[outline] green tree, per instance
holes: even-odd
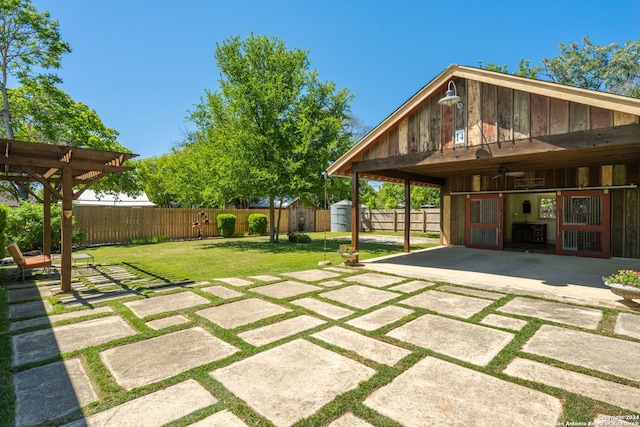
[[[542,58],[542,65],[537,67],[541,75],[554,82],[582,88],[609,92],[634,97],[640,97],[640,39],[628,42],[623,45],[616,43],[602,46],[593,44],[589,37],[584,37],[581,45],[575,41],[568,44],[560,43],[561,55],[554,58]]]
[[[227,185],[242,197],[261,197],[268,195],[270,202],[269,222],[275,225],[270,228],[270,242],[277,242],[277,223],[275,219],[274,200],[310,194],[323,194],[325,182],[321,172],[334,160],[346,151],[350,144],[347,123],[351,96],[348,90],[337,90],[334,83],[320,81],[317,72],[311,70],[307,52],[296,49],[287,49],[284,43],[276,38],[253,35],[243,41],[238,37],[230,38],[217,45],[214,57],[221,72],[220,91],[215,93],[208,91],[191,116],[203,138],[214,147],[216,163],[210,166],[218,170],[219,181],[216,185]]]
[[[53,68],[59,68],[62,55],[71,51],[69,45],[61,40],[57,21],[51,19],[48,12],[39,13],[29,0],[1,0],[0,5],[0,91],[2,98],[2,113],[5,131],[8,139],[15,139],[10,111],[10,103],[7,85],[9,76],[15,77],[23,84],[36,76],[34,68],[45,70]],[[40,79],[45,79],[50,82],[59,82],[58,78],[52,75],[42,75]]]

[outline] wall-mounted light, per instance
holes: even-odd
[[[445,97],[442,98],[437,102],[441,105],[450,106],[457,105],[457,108],[460,109],[464,106],[461,101],[461,97],[457,95],[457,89],[453,80],[448,82],[448,88],[446,92]]]

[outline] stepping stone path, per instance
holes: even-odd
[[[22,426],[38,424],[48,420],[63,416],[88,404],[98,400],[97,396],[82,364],[78,358],[73,358],[29,369],[15,374],[13,380],[16,391],[16,409],[15,414],[16,426]]]
[[[493,301],[465,296],[452,294],[433,290],[434,291],[427,291],[404,300],[401,303],[406,305],[423,308],[440,313],[463,318],[469,318],[479,312],[493,303]]]
[[[13,366],[17,366],[31,362],[37,362],[56,355],[77,350],[133,335],[137,332],[119,316],[109,316],[100,319],[90,320],[28,332],[12,336],[13,360]]]
[[[485,366],[514,338],[513,334],[481,326],[433,315],[425,315],[391,331],[387,335],[391,337],[453,357],[476,365]]]
[[[357,362],[304,340],[298,339],[211,372],[212,377],[221,383],[259,413],[269,419],[277,426],[289,426],[299,420],[311,415],[340,394],[355,389],[359,383],[372,377],[376,371]]]
[[[640,382],[640,342],[635,342],[597,335],[590,333],[548,325],[543,325],[523,347],[523,351],[551,358],[575,365],[584,367],[626,378]]]
[[[184,382],[133,400],[111,409],[94,415],[82,420],[65,425],[64,427],[101,426],[146,427],[153,427],[166,424],[219,401],[196,381],[191,379]]]
[[[252,298],[201,310],[197,312],[197,314],[215,323],[224,328],[231,329],[249,324],[270,317],[289,312],[290,310],[272,303],[255,298]]]
[[[215,337],[199,327],[189,329],[164,335],[150,339],[109,349],[100,353],[100,357],[112,374],[119,385],[128,390],[150,384],[202,365],[222,359],[235,353],[239,349]],[[147,357],[150,353],[154,357]]]
[[[400,296],[399,294],[377,289],[372,289],[364,286],[356,285],[322,293],[320,296],[357,308],[364,309],[372,307]]]
[[[441,360],[428,357],[401,374],[389,384],[377,390],[364,400],[364,404],[382,414],[406,426],[416,427],[429,426],[531,426],[534,419],[534,425],[553,426],[562,412],[561,402],[555,397]]]
[[[275,298],[282,299],[312,292],[322,289],[324,289],[317,286],[301,283],[294,281],[287,281],[253,288],[251,290],[260,294]]]
[[[618,310],[604,323],[602,309],[546,300],[467,286],[446,285],[357,268],[332,267],[321,269],[216,279],[217,284],[187,279],[171,283],[122,266],[99,266],[75,271],[72,293],[60,294],[57,280],[29,281],[8,285],[8,334],[12,347],[12,382],[15,394],[15,426],[64,424],[84,411],[85,417],[66,424],[73,427],[89,425],[154,426],[176,422],[193,426],[289,426],[304,418],[318,416],[305,423],[333,427],[369,427],[393,422],[405,426],[446,425],[551,425],[568,421],[565,416],[585,399],[595,399],[594,421],[623,421],[610,416],[640,413],[640,314]],[[572,393],[575,398],[566,400],[536,390],[537,384]],[[529,359],[526,354],[555,362],[545,363]]]
[[[348,324],[355,327],[369,331],[372,331],[397,321],[404,317],[413,313],[413,310],[405,308],[393,306],[389,306],[374,311],[365,315],[346,322]]]
[[[202,305],[209,304],[210,300],[190,292],[182,292],[173,294],[159,296],[152,298],[147,298],[123,303],[127,307],[137,316],[141,318],[161,313]]]
[[[392,366],[411,353],[410,351],[357,333],[340,327],[333,327],[311,335],[314,337],[333,345],[355,352],[355,353],[381,364],[386,364]]]
[[[332,319],[339,319],[351,315],[355,311],[348,309],[331,304],[311,298],[304,298],[292,301],[293,304],[306,308],[319,314],[322,316]]]
[[[387,289],[406,293],[410,293],[435,285],[434,283],[419,280],[415,280],[399,285],[393,286]]]
[[[339,273],[322,270],[308,270],[304,271],[289,273],[284,273],[283,276],[291,277],[298,280],[309,281],[315,281],[331,279],[340,276]]]
[[[404,281],[405,279],[403,278],[385,275],[377,273],[365,273],[363,274],[357,275],[346,278],[347,282],[354,282],[366,285],[380,288],[388,286]]]
[[[309,329],[311,329],[326,322],[311,316],[303,315],[297,317],[285,320],[238,334],[240,338],[255,346],[262,346]]]
[[[213,286],[202,288],[200,289],[203,291],[211,294],[223,299],[228,299],[238,297],[244,295],[243,293],[217,285],[218,286]]]
[[[517,297],[499,309],[501,312],[537,318],[580,327],[588,329],[596,329],[602,317],[602,311],[595,309],[570,305],[557,302],[544,301],[527,298]]]

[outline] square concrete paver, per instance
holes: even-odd
[[[244,295],[243,293],[218,285],[206,287],[200,290],[216,296],[223,299],[228,299],[238,297]]]
[[[112,373],[117,383],[127,390],[147,385],[167,378],[201,365],[219,360],[237,352],[237,348],[215,337],[200,327],[193,328],[164,335],[150,339],[109,349],[101,352],[100,357],[107,367]]]
[[[201,310],[196,313],[224,328],[231,329],[248,324],[270,317],[289,312],[290,310],[275,304],[261,300],[257,298],[251,298]]]
[[[344,282],[340,280],[327,280],[329,281],[320,282],[319,284],[326,287],[333,287],[342,285],[346,282]]]
[[[387,325],[395,322],[408,315],[413,313],[413,310],[401,307],[393,306],[390,306],[381,308],[365,315],[351,320],[345,323],[364,330],[371,331],[375,330]]]
[[[113,309],[107,306],[93,309],[74,311],[45,317],[41,317],[14,322],[10,323],[10,331],[13,331],[29,327],[48,324],[52,324],[56,322],[84,317],[93,316],[100,314],[112,313]]]
[[[555,397],[466,368],[434,358],[428,357],[398,376],[389,384],[373,392],[363,403],[369,407],[407,427],[442,426],[554,426],[562,412],[561,402]]]
[[[253,288],[251,290],[260,294],[281,299],[312,292],[323,289],[323,288],[317,286],[291,281],[286,281],[272,284]]]
[[[553,302],[521,297],[517,297],[498,309],[498,311],[541,319],[581,327],[587,329],[596,329],[602,317],[602,311],[597,309],[575,306],[558,302]]]
[[[256,276],[249,276],[249,279],[257,280],[258,281],[269,282],[281,280],[281,278],[270,275],[258,275]]]
[[[293,272],[288,273],[284,273],[281,275],[293,278],[299,280],[310,281],[314,281],[325,280],[335,278],[340,276],[339,273],[323,270],[309,270],[305,271]]]
[[[568,363],[635,380],[640,382],[640,343],[573,330],[555,326],[543,325],[523,347],[523,351],[555,359]]]
[[[354,311],[341,307],[321,301],[311,298],[301,298],[290,302],[296,305],[306,308],[319,314],[325,317],[332,319],[339,319],[350,315],[354,313]]]
[[[390,337],[438,352],[476,365],[485,366],[513,339],[514,335],[510,333],[442,317],[428,314],[416,319],[387,333]]]
[[[354,282],[366,285],[380,288],[401,282],[405,280],[405,278],[398,277],[377,273],[364,273],[346,278],[343,280],[350,282]]]
[[[207,299],[191,292],[181,292],[179,293],[159,296],[122,303],[126,306],[138,317],[143,318],[152,315],[207,304],[212,303]]]
[[[255,346],[261,346],[312,328],[327,322],[311,316],[305,315],[299,316],[261,327],[238,334],[238,336],[247,342]]]
[[[419,280],[415,280],[399,285],[393,286],[387,289],[391,290],[398,291],[406,293],[410,293],[435,285],[435,283]]]
[[[100,426],[139,427],[154,427],[163,425],[183,417],[191,413],[216,403],[219,401],[195,380],[190,379],[183,382],[127,402],[121,405],[66,425],[63,427]]]
[[[335,271],[334,272],[343,273],[350,274],[348,273],[353,273],[358,271],[357,269],[341,267],[328,267],[323,270]]]
[[[411,297],[400,302],[403,304],[423,308],[440,313],[463,318],[469,318],[493,303],[493,301],[460,295],[458,295],[432,290]]]
[[[248,425],[235,415],[227,410],[222,410],[200,421],[190,425],[189,427],[248,427]]]
[[[312,336],[328,343],[356,353],[361,356],[381,364],[392,366],[411,353],[410,351],[397,346],[380,341],[337,326],[313,334]]]
[[[149,327],[153,329],[158,330],[162,329],[181,324],[188,323],[190,320],[185,317],[181,315],[174,315],[176,316],[171,316],[163,318],[150,321],[146,323]]]
[[[28,317],[39,316],[44,315],[52,310],[51,304],[46,300],[39,301],[34,301],[22,303],[10,304],[9,307],[9,319],[14,319],[24,317]]]
[[[255,355],[226,367],[215,370],[210,375],[259,413],[267,418],[277,426],[289,426],[301,419],[310,416],[339,395],[357,387],[359,383],[372,377],[376,371],[359,363],[304,340],[298,339]]]
[[[230,277],[232,278],[215,278],[214,280],[226,283],[235,286],[241,287],[248,286],[253,284],[253,282],[245,279],[240,278],[236,278]]]
[[[483,319],[481,323],[493,326],[519,331],[525,326],[528,322],[524,320],[494,314],[490,314]]]
[[[616,334],[625,335],[633,338],[640,339],[640,315],[636,315],[627,313],[619,313],[616,323],[614,331]]]
[[[640,389],[597,378],[580,373],[574,372],[525,359],[516,358],[505,368],[504,373],[519,378],[544,384],[565,390],[597,400],[605,402],[636,412],[640,412]]]
[[[339,289],[325,292],[319,295],[325,298],[331,299],[350,306],[362,309],[366,309],[398,297],[400,294],[378,289],[372,289],[368,287],[358,285],[354,285]]]
[[[12,336],[13,360],[13,367],[26,363],[40,361],[59,354],[77,350],[104,343],[117,339],[133,335],[137,333],[128,323],[118,316],[110,316],[102,318],[84,321],[25,333]]]
[[[373,425],[355,416],[351,413],[346,413],[326,426],[328,427],[374,427]]]
[[[439,286],[438,289],[444,291],[449,291],[463,294],[473,296],[495,300],[498,300],[505,296],[505,294],[498,293],[475,289],[472,289],[455,286]]]
[[[16,399],[15,410],[15,423],[16,427],[38,424],[48,420],[53,420],[80,408],[90,403],[99,400],[81,362],[77,357],[29,369],[15,374],[13,378]]]

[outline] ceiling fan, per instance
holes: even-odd
[[[514,171],[510,172],[504,165],[502,165],[497,168],[495,175],[491,178],[494,179],[501,177],[521,177],[525,175],[525,172],[519,171]]]

